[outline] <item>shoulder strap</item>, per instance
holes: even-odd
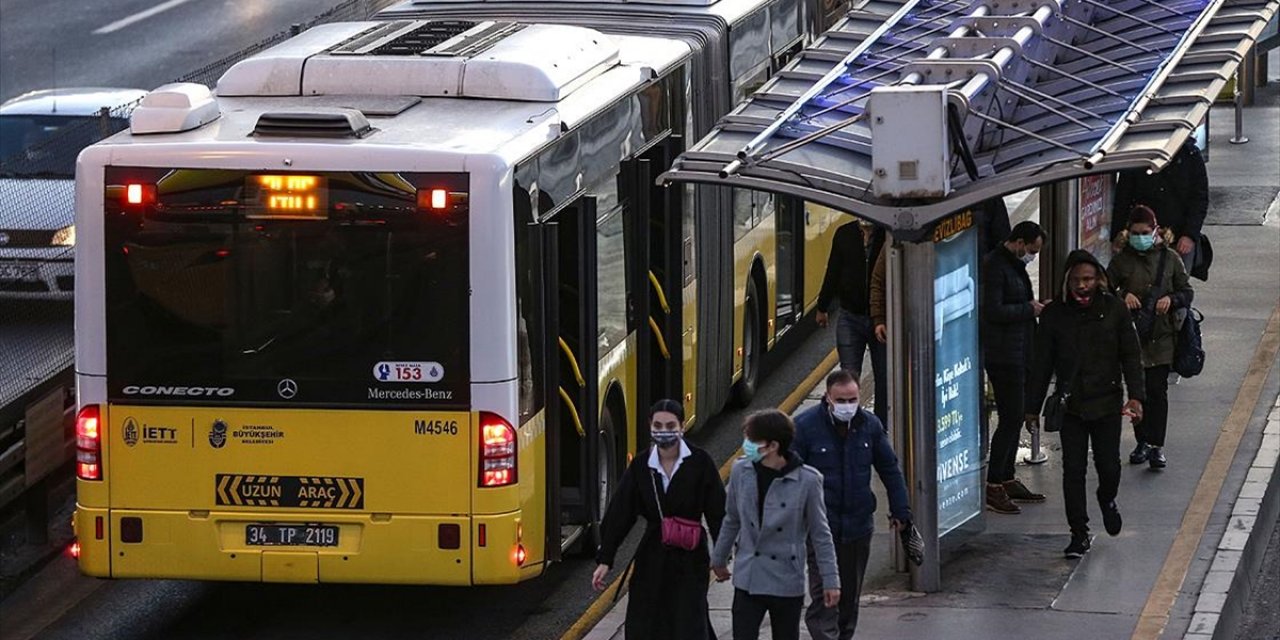
[[[1152,286],[1152,290],[1163,290],[1163,277],[1165,270],[1169,250],[1168,247],[1163,247],[1161,251],[1156,274]]]
[[[662,493],[657,490],[655,475],[656,471],[646,466],[649,474],[654,491],[655,498],[655,502],[659,511],[660,519],[665,519],[663,512],[661,503],[662,497]]]

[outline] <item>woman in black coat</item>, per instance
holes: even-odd
[[[625,627],[627,638],[700,640],[714,637],[710,625],[706,595],[709,584],[709,545],[718,534],[725,514],[725,490],[714,461],[707,452],[683,442],[684,412],[679,402],[661,399],[650,411],[652,445],[633,459],[611,499],[602,522],[601,541],[592,585],[598,590],[604,589],[604,580],[614,563],[618,548],[640,515],[645,519],[645,530],[635,553]],[[700,529],[700,542],[692,551],[663,544],[661,523],[663,516],[705,521],[712,537],[710,541],[705,528]]]

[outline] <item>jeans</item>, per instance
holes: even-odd
[[[860,594],[870,553],[871,537],[867,536],[848,543],[835,543],[841,587],[841,598],[836,608],[825,608],[823,586],[813,547],[809,545],[807,555],[810,603],[805,614],[805,622],[811,637],[815,640],[848,640],[853,638],[857,626]]]
[[[861,378],[863,359],[866,351],[870,348],[875,385],[874,392],[875,396],[874,413],[888,429],[887,410],[889,402],[887,387],[887,345],[879,341],[874,334],[874,328],[870,316],[853,314],[841,308],[837,321],[837,350],[841,368]]]
[[[1134,425],[1135,438],[1139,441],[1157,447],[1164,447],[1168,420],[1168,384],[1171,367],[1167,365],[1145,368],[1146,384],[1146,399],[1143,403],[1143,419]]]
[[[1021,431],[1025,418],[1024,403],[1024,390],[1026,378],[1026,367],[1018,365],[988,364],[986,370],[994,392],[999,421],[991,440],[987,479],[988,483],[1001,483],[1013,480],[1015,476],[1015,466]]]
[[[773,640],[798,640],[803,596],[789,597],[762,595],[753,595],[742,589],[735,589],[732,605],[732,628],[734,640],[758,640],[765,612],[769,614]]]
[[[1061,433],[1063,468],[1063,491],[1068,522],[1072,532],[1088,533],[1088,517],[1086,495],[1086,476],[1089,446],[1092,442],[1094,462],[1098,477],[1097,499],[1100,505],[1107,505],[1117,497],[1121,472],[1120,453],[1121,414],[1117,413],[1094,420],[1084,420],[1077,416],[1067,414],[1064,418]]]

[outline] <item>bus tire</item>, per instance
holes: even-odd
[[[744,408],[751,403],[757,391],[761,370],[762,359],[764,354],[762,329],[760,319],[760,301],[754,277],[748,283],[746,298],[744,304],[743,334],[743,364],[742,375],[731,389],[731,400],[735,407]]]

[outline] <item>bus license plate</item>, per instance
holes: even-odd
[[[246,544],[250,546],[311,546],[330,547],[338,545],[339,537],[338,527],[333,525],[318,525],[308,524],[290,525],[268,524],[246,524]]]

